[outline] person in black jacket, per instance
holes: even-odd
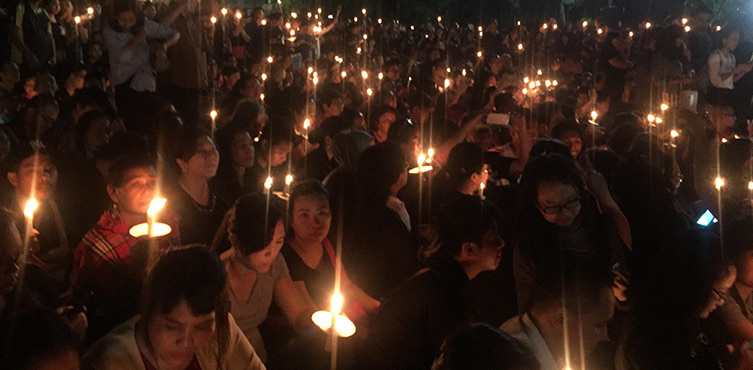
[[[444,205],[440,212],[439,223],[441,248],[429,260],[428,267],[398,287],[383,303],[378,314],[371,323],[369,335],[365,343],[364,366],[375,369],[430,369],[444,339],[450,333],[476,320],[471,298],[470,283],[480,272],[496,269],[500,262],[504,243],[498,233],[495,210],[489,203],[476,197],[462,195]]]

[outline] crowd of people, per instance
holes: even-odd
[[[280,4],[231,9],[217,0],[136,1],[18,0],[0,10],[0,256],[0,369],[325,369],[334,366],[349,369],[617,369],[753,369],[753,122],[753,28],[745,18],[714,20],[711,9],[699,5],[677,15],[632,26],[621,23],[615,9],[605,9],[594,19],[571,21],[522,19],[502,29],[495,18],[460,25],[441,18],[415,25],[373,15],[371,8],[347,15],[340,9],[284,9]],[[355,334],[327,328],[311,317],[317,311],[340,313],[355,324]]]

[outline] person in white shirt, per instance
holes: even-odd
[[[607,340],[607,324],[614,314],[615,299],[611,287],[610,273],[601,271],[587,263],[567,263],[562,264],[565,271],[547,271],[539,273],[531,295],[530,308],[524,313],[505,322],[500,329],[529,346],[533,351],[541,366],[541,370],[560,370],[568,368],[580,368],[584,366],[585,356],[592,352],[598,342]]]
[[[708,59],[708,66],[709,80],[711,84],[707,94],[707,98],[711,104],[716,104],[729,101],[735,83],[753,69],[753,62],[749,61],[745,63],[738,65],[732,52],[737,48],[740,36],[738,32],[726,26],[720,33],[721,47],[712,53]]]

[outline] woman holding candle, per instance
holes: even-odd
[[[107,369],[172,370],[201,369],[205,370],[236,369],[256,370],[265,368],[256,352],[243,335],[233,317],[228,313],[229,305],[226,287],[228,277],[219,259],[205,247],[194,246],[170,252],[161,258],[147,278],[141,301],[141,315],[126,321],[89,349],[82,361],[85,369]]]
[[[172,154],[180,173],[176,184],[174,184],[169,198],[173,207],[180,216],[181,240],[182,244],[196,243],[211,244],[214,234],[219,228],[225,214],[229,208],[229,204],[220,195],[210,181],[216,174],[219,163],[219,154],[212,140],[207,133],[197,128],[183,127],[173,144]]]
[[[303,281],[309,294],[320,309],[328,309],[333,288],[335,284],[335,269],[342,266],[340,261],[336,261],[335,251],[332,244],[327,238],[332,218],[327,190],[316,180],[308,180],[297,184],[293,189],[289,201],[290,214],[292,218],[288,240],[281,251],[288,265],[291,277],[295,281]],[[342,271],[340,286],[345,298],[346,305],[344,310],[349,318],[355,321],[364,314],[363,310],[373,313],[379,306],[379,302],[367,295],[349,279],[347,273]]]
[[[308,294],[299,290],[291,278],[284,258],[279,253],[283,245],[285,233],[283,219],[284,213],[277,205],[274,199],[270,200],[265,196],[258,194],[241,197],[236,203],[231,211],[230,225],[228,238],[232,247],[221,255],[228,277],[227,289],[231,304],[231,311],[241,329],[262,359],[266,360],[266,352],[263,339],[258,327],[266,318],[273,299],[279,307],[290,325],[300,332],[312,327],[311,316],[315,309],[314,304]]]
[[[154,161],[148,156],[141,154],[124,154],[110,165],[106,180],[108,193],[113,203],[113,207],[105,211],[97,223],[84,237],[75,250],[73,268],[70,279],[77,301],[85,302],[90,314],[88,340],[97,339],[117,324],[136,313],[139,290],[144,267],[143,261],[144,253],[150,253],[141,245],[137,246],[139,240],[128,233],[130,228],[147,220],[146,213],[154,197],[157,181]],[[167,237],[159,238],[157,253],[177,244],[179,239],[177,227],[173,227],[172,233]],[[159,220],[172,218],[163,214]]]

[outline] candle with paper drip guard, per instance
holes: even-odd
[[[341,313],[343,305],[343,296],[338,292],[333,294],[331,301],[331,311],[318,311],[313,314],[311,318],[314,323],[323,331],[327,331],[333,328],[335,333],[340,337],[351,337],[356,331],[356,327],[352,321],[348,317]]]
[[[166,204],[166,198],[156,198],[151,202],[147,212],[147,222],[135,225],[129,230],[129,234],[136,238],[146,236],[152,238],[168,235],[171,231],[171,227],[164,223],[157,222],[156,220],[159,213]]]
[[[425,165],[425,163],[430,163],[430,159],[428,162],[427,160],[427,156],[423,153],[421,153],[417,158],[417,166],[409,170],[410,175],[411,174],[420,174],[429,171],[430,171],[434,168],[430,165]],[[433,150],[431,151],[432,155],[428,158],[433,158]]]

